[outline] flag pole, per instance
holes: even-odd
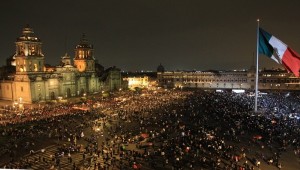
[[[258,63],[259,57],[258,59],[259,53],[259,19],[257,19],[257,46],[256,61],[256,74],[255,89],[255,106],[254,111],[257,112],[258,95]]]

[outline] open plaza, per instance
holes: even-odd
[[[247,93],[239,94],[231,92],[218,92],[214,91],[174,89],[170,90],[161,89],[137,92],[131,91],[120,91],[104,98],[100,95],[87,96],[87,98],[75,98],[64,103],[24,105],[22,111],[8,109],[7,103],[3,102],[1,116],[0,167],[11,169],[145,169],[254,169],[272,170],[281,169],[299,169],[300,163],[299,127],[300,123],[299,116],[300,107],[298,106],[300,95],[296,93],[279,92],[267,93],[259,97],[259,113],[253,113],[254,98]]]

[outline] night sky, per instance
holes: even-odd
[[[221,70],[249,68],[253,61],[253,57],[256,52],[256,37],[257,17],[261,20],[260,24],[264,29],[278,38],[300,54],[300,0],[294,0],[188,0],[65,0],[29,0],[25,1],[15,0],[1,2],[0,30],[1,34],[0,43],[0,61],[3,66],[6,58],[14,54],[16,38],[21,35],[22,28],[27,24],[31,26],[36,34],[42,41],[46,63],[53,65],[58,65],[61,56],[67,53],[74,57],[74,48],[78,43],[83,33],[85,33],[90,43],[94,45],[96,59],[106,68],[110,66],[116,66],[125,71],[155,70],[160,63],[168,70],[193,70],[205,70],[212,69]],[[260,60],[260,67],[271,68],[280,66],[270,59],[261,55]]]

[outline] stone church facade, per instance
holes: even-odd
[[[45,65],[45,57],[42,51],[42,43],[39,38],[35,36],[33,30],[28,26],[23,29],[21,36],[17,38],[16,45],[16,51],[11,61],[13,66],[15,66],[15,71],[10,74],[2,74],[0,85],[0,99],[7,100],[16,101],[20,103],[30,103],[44,101],[55,100],[59,98],[67,98],[86,95],[93,94],[103,91],[110,91],[121,88],[122,80],[120,70],[115,68],[104,70],[99,73],[99,69],[96,69],[96,65],[98,65],[94,57],[94,51],[93,46],[89,43],[84,34],[82,37],[79,44],[75,48],[74,64],[72,64],[71,57],[67,54],[61,57],[61,63],[57,66],[53,67]]]

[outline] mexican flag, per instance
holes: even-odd
[[[265,55],[269,57],[279,64],[282,64],[288,71],[292,72],[295,76],[299,77],[300,61],[300,55],[298,54],[290,48],[284,43],[280,40],[274,36],[270,34],[261,28],[259,28],[259,53]]]

